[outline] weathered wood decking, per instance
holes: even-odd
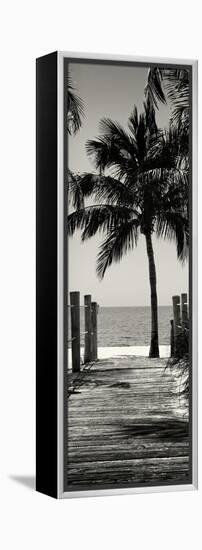
[[[179,396],[177,389],[177,379],[174,372],[165,371],[166,359],[152,359],[140,357],[121,357],[98,361],[79,374],[70,376],[69,385],[70,395],[68,401],[68,486],[73,489],[80,488],[89,488],[109,486],[132,486],[140,484],[179,483],[189,483],[189,452],[188,429],[188,412],[185,399]]]

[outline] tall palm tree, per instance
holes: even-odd
[[[80,128],[82,123],[82,119],[84,116],[84,107],[82,99],[78,96],[76,95],[74,86],[73,86],[71,77],[68,74],[67,79],[67,129],[69,134],[76,134],[77,132]]]
[[[183,261],[187,254],[188,240],[187,214],[185,209],[187,185],[187,165],[179,148],[177,131],[171,128],[167,132],[159,131],[156,124],[154,108],[149,100],[144,105],[144,112],[139,116],[135,106],[128,123],[129,133],[121,125],[108,119],[102,120],[100,124],[101,136],[96,140],[87,141],[87,153],[92,157],[98,174],[87,173],[81,176],[72,176],[69,182],[69,192],[75,211],[68,216],[67,227],[69,235],[73,235],[76,229],[80,229],[82,233],[82,241],[91,238],[98,232],[104,233],[105,237],[100,247],[97,262],[97,275],[103,279],[106,269],[114,262],[119,262],[125,253],[131,250],[137,245],[139,234],[143,234],[145,238],[149,269],[149,277],[151,293],[151,340],[149,357],[159,357],[158,330],[158,311],[156,273],[152,237],[154,230],[158,236],[176,240],[177,248],[177,255]],[[94,202],[92,206],[85,206],[84,201],[85,197],[92,197]]]

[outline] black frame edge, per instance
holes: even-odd
[[[58,53],[54,52],[36,60],[36,490],[53,497],[57,498],[57,379],[57,67]]]

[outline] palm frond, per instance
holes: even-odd
[[[122,205],[134,207],[135,201],[135,195],[134,191],[129,189],[125,186],[123,182],[110,176],[100,175],[89,173],[84,173],[79,179],[80,188],[82,192],[84,197],[92,196],[96,202],[97,201],[106,202],[111,205]]]
[[[155,110],[154,106],[149,97],[147,97],[143,104],[144,108],[145,122],[147,133],[149,133],[150,136],[156,135],[157,133],[158,127],[157,129],[156,119]]]
[[[80,229],[82,232],[82,242],[92,237],[98,232],[110,232],[116,229],[119,225],[127,222],[132,219],[137,219],[138,215],[134,210],[134,209],[122,206],[114,206],[107,204],[105,205],[96,205],[90,206],[74,212],[68,216],[67,221],[67,232],[69,236],[73,235],[76,229]]]
[[[139,220],[131,220],[119,226],[115,229],[109,234],[101,245],[97,260],[97,268],[96,270],[99,278],[103,279],[105,273],[107,268],[114,262],[120,262],[123,255],[134,248],[134,245],[138,245],[137,244],[139,233]]]
[[[147,84],[145,88],[145,95],[152,105],[158,109],[158,101],[159,101],[165,104],[166,103],[166,99],[165,94],[163,88],[163,69],[161,69],[157,67],[154,67],[149,69],[147,79]]]
[[[134,141],[132,137],[133,136],[130,136],[118,122],[115,122],[108,118],[103,118],[100,122],[99,126],[100,128],[101,134],[105,136],[105,139],[108,135],[110,142],[112,141],[115,145],[117,144],[120,148],[126,150],[124,151],[128,151],[129,155],[134,153]]]
[[[157,220],[156,225],[156,231],[157,237],[161,237],[166,238],[170,240],[175,240],[177,247],[177,256],[180,261],[184,262],[188,255],[189,237],[188,226],[188,222],[187,218],[180,213],[176,212],[165,212],[160,215]]]
[[[75,175],[69,170],[68,171],[68,200],[69,204],[72,204],[73,208],[77,210],[80,209],[84,208],[84,194],[80,184],[80,180],[79,176]]]
[[[144,160],[147,150],[147,132],[146,125],[145,116],[146,115],[142,114],[139,117],[139,121],[138,128],[136,134],[136,140],[138,152],[138,156],[139,166],[141,166]]]
[[[86,148],[88,156],[93,157],[95,167],[100,170],[101,174],[106,169],[110,169],[114,177],[119,179],[123,179],[131,173],[134,177],[135,172],[138,170],[139,166],[137,155],[136,156],[135,141],[132,145],[132,137],[131,140],[124,139],[124,130],[123,135],[117,134],[116,139],[108,134],[101,136],[96,140],[88,140],[86,144]]]
[[[145,94],[147,98],[155,108],[158,108],[158,101],[163,103],[170,102],[172,110],[171,120],[172,124],[177,125],[181,124],[184,128],[186,132],[188,132],[189,120],[189,106],[190,102],[189,93],[189,74],[187,69],[169,69],[151,68],[148,73],[147,84],[145,88]]]
[[[107,167],[110,162],[111,143],[105,138],[100,137],[96,140],[88,140],[86,143],[86,150],[87,154],[89,157],[93,157],[94,164],[96,169],[98,169],[102,172]]]
[[[189,90],[189,72],[185,69],[175,69],[171,70],[166,70],[164,80],[168,98],[172,104],[172,115],[171,119],[173,124],[180,125],[188,131],[189,115],[189,107],[190,103]]]
[[[159,130],[155,136],[151,136],[148,146],[147,156],[146,157],[145,162],[152,167],[160,167],[170,169],[176,167],[179,162],[184,156],[188,154],[188,137],[180,133],[177,126],[170,125],[169,129],[165,130]]]
[[[128,121],[128,126],[131,132],[135,137],[136,139],[136,134],[138,129],[139,121],[138,113],[136,105],[134,105],[133,111],[132,111]]]
[[[154,196],[156,207],[156,211],[159,212],[171,209],[171,208],[180,209],[184,208],[188,205],[189,185],[189,174],[187,169],[175,168],[158,168],[147,170],[144,174],[144,181],[145,185],[153,185],[153,189],[152,192]]]
[[[71,77],[68,74],[67,81],[67,125],[68,133],[71,134],[75,134],[80,128],[82,124],[82,119],[84,116],[84,104],[81,98],[75,93],[75,89],[72,83]]]
[[[119,157],[123,157],[127,159],[133,157],[135,152],[136,143],[133,137],[127,132],[125,130],[119,123],[112,120],[108,118],[105,118],[100,121],[100,130],[101,134],[100,141],[105,143],[110,151],[111,154],[115,153],[117,155],[119,152]]]

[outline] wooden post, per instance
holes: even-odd
[[[96,302],[92,302],[91,305],[91,319],[92,337],[92,350],[91,348],[92,356],[92,360],[97,360],[97,304]]]
[[[170,336],[170,356],[173,357],[174,355],[174,321],[172,320],[170,320],[171,327]]]
[[[188,294],[185,293],[181,294],[181,302],[182,320],[182,328],[187,328],[188,326],[188,310],[187,295]]]
[[[173,305],[174,326],[174,354],[176,355],[178,352],[179,344],[181,333],[181,325],[180,306],[180,296],[177,295],[172,297]]]
[[[84,359],[84,363],[90,362],[92,357],[91,352],[91,334],[92,330],[91,325],[91,295],[85,295],[84,298],[84,308],[85,328],[85,340]]]
[[[71,320],[71,325],[72,345],[72,372],[79,372],[80,370],[80,292],[74,291],[76,292],[70,292],[70,298]]]

